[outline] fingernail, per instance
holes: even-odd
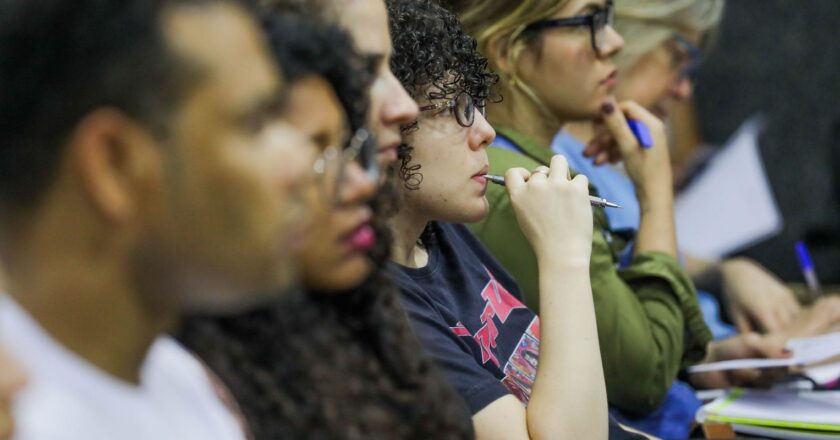
[[[604,114],[609,115],[614,111],[614,106],[611,102],[606,102],[602,105],[601,110]]]

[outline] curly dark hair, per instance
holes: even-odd
[[[177,337],[197,353],[232,391],[256,439],[303,438],[314,439],[467,439],[473,436],[470,415],[460,397],[447,385],[440,372],[422,352],[399,302],[397,289],[385,273],[391,241],[387,228],[378,220],[374,225],[379,240],[370,255],[376,269],[361,286],[345,292],[321,292],[298,290],[288,294],[269,307],[232,317],[193,317],[185,322]],[[297,17],[270,17],[264,21],[278,60],[290,60],[284,67],[290,83],[307,74],[319,74],[337,84],[360,84],[364,82],[348,78],[360,74],[353,68],[351,43],[344,33]],[[360,90],[335,86],[341,102],[354,102]],[[380,201],[391,199],[387,194],[374,201],[374,211],[382,212]],[[358,109],[350,107],[347,111],[351,114]]]
[[[392,69],[397,78],[415,99],[422,97],[430,100],[450,99],[463,92],[468,93],[479,106],[483,106],[489,100],[495,102],[501,99],[490,90],[498,80],[498,75],[488,70],[488,60],[478,52],[476,40],[466,33],[457,16],[429,0],[387,0],[393,44]],[[422,181],[421,164],[411,164],[412,145],[402,144],[398,150],[400,163],[399,174],[406,189],[417,190]],[[402,128],[405,132],[416,129],[416,122]]]

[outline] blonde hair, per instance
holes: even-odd
[[[534,22],[550,18],[566,5],[569,0],[469,0],[453,7],[459,15],[466,30],[476,39],[479,51],[490,60],[492,69],[500,75],[500,80],[496,86],[496,92],[503,97],[518,91],[524,93],[539,109],[545,116],[550,117],[548,110],[534,91],[517,76],[516,67],[523,51],[530,46],[539,47],[538,35],[531,38],[524,33],[527,26]],[[510,72],[501,72],[489,52],[490,44],[496,40],[507,47],[507,64],[512,67]]]
[[[705,35],[704,42],[708,45],[722,19],[725,0],[627,0],[616,2],[615,11],[616,15],[615,30],[624,37],[625,43],[623,50],[614,58],[620,68],[625,69],[633,65],[644,55],[672,37],[676,33],[682,30],[689,30]]]

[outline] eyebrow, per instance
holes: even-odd
[[[584,5],[580,8],[577,11],[574,15],[577,15],[583,12],[588,10],[595,11],[607,8],[607,2],[605,1],[603,2],[591,2]]]
[[[273,117],[282,115],[287,106],[286,104],[288,100],[287,93],[282,92],[278,89],[274,89],[245,111],[242,115],[243,120],[247,122],[250,121],[269,119]]]
[[[311,135],[310,139],[316,146],[321,147],[325,147],[329,146],[331,142],[329,132],[323,130]]]
[[[366,64],[365,68],[369,69],[370,73],[376,72],[380,64],[386,59],[386,55],[382,53],[367,53],[363,55],[363,57]]]

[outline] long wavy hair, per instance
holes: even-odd
[[[344,292],[293,291],[269,307],[234,317],[194,317],[186,321],[178,336],[185,345],[196,352],[231,390],[256,439],[304,438],[309,439],[464,439],[473,438],[471,419],[463,401],[450,389],[437,369],[425,355],[410,328],[395,287],[385,273],[391,241],[390,234],[380,221],[374,223],[378,240],[370,255],[376,269],[361,286]],[[320,74],[333,85],[348,114],[352,126],[364,122],[365,107],[357,104],[365,98],[369,77],[364,61],[355,54],[349,37],[339,29],[298,16],[276,15],[267,16],[264,22],[274,51],[290,84],[306,74]],[[375,211],[382,212],[384,201],[392,200],[386,189],[373,203]]]

